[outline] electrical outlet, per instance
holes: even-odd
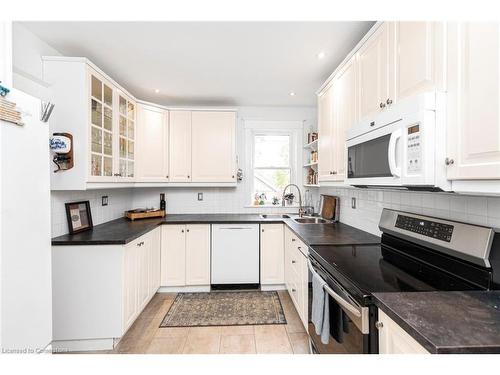
[[[102,206],[107,206],[108,204],[108,196],[104,196],[100,197],[102,198]]]
[[[198,201],[203,201],[203,193],[201,192],[199,193],[198,194]]]
[[[352,209],[356,209],[356,199],[357,198],[353,197],[351,199],[351,207]]]

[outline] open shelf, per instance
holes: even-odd
[[[305,148],[311,149],[315,149],[317,148],[318,140],[318,139],[315,140],[303,146]]]

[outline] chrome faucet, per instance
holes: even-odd
[[[302,201],[300,188],[295,184],[288,184],[284,189],[282,195],[282,206],[285,206],[285,197],[286,189],[289,187],[293,186],[297,188],[299,199],[299,213],[298,211],[299,217],[302,217],[304,214],[304,209],[302,205]]]

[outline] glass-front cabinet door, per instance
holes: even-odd
[[[96,74],[90,74],[90,136],[91,140],[90,151],[90,176],[94,179],[98,177],[106,177],[101,180],[111,180],[113,176],[113,161],[114,157],[113,144],[113,101],[113,89],[111,85],[106,82]]]
[[[118,168],[120,177],[133,178],[135,175],[135,114],[136,112],[135,103],[125,96],[121,94],[118,95],[119,105],[119,149]]]

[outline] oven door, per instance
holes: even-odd
[[[346,290],[321,267],[311,256],[309,259],[309,280],[312,281],[312,273],[315,272],[326,281],[325,292],[328,293],[330,308],[330,333],[329,343],[325,345],[321,341],[320,337],[316,334],[314,326],[310,319],[312,315],[312,302],[313,298],[312,283],[309,282],[308,314],[309,318],[308,327],[308,332],[310,339],[312,348],[314,353],[323,354],[365,354],[370,352],[370,348],[369,335],[370,331],[369,314],[369,308],[362,306],[351,297]],[[339,307],[345,316],[341,342],[337,341],[333,336],[337,336],[333,331],[335,325],[333,319],[339,318],[332,312]]]

